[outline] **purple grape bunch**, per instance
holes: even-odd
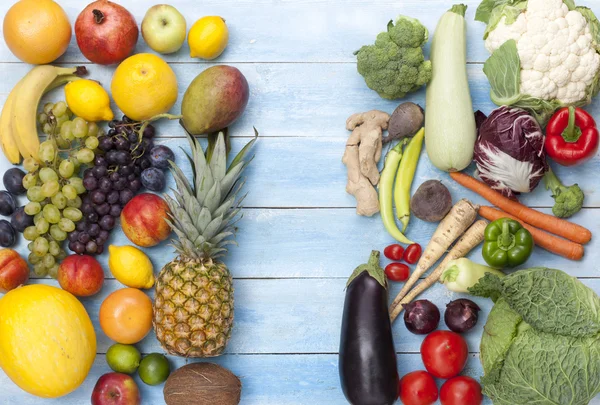
[[[147,125],[140,136],[143,123],[135,122],[124,116],[122,120],[114,120],[109,122],[109,130],[107,134],[98,138],[99,143],[98,148],[99,152],[94,159],[93,166],[84,171],[83,184],[87,192],[83,198],[81,209],[84,218],[76,225],[76,229],[68,234],[69,250],[79,254],[99,255],[104,251],[104,247],[109,238],[111,230],[116,226],[123,208],[135,195],[142,187],[140,176],[143,171],[151,166],[150,160],[147,156],[154,145],[152,139],[155,134],[155,128],[151,125]]]

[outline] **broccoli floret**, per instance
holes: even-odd
[[[562,218],[568,218],[581,210],[584,199],[584,194],[578,185],[564,186],[551,169],[550,168],[544,177],[546,188],[552,191],[552,196],[555,200],[555,204],[552,209],[553,214],[557,217]]]
[[[396,99],[404,97],[408,93],[416,91],[422,86],[430,81],[432,73],[431,61],[425,61],[422,48],[428,40],[428,30],[417,19],[400,15],[395,24],[390,20],[387,31],[379,34],[374,45],[363,46],[360,50],[356,52],[358,61],[357,65],[358,71],[364,78],[368,87],[378,92],[381,97],[387,99]]]

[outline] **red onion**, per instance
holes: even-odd
[[[440,318],[440,313],[438,309],[434,304],[427,300],[418,300],[407,304],[403,304],[405,312],[404,315],[404,321],[406,326],[409,331],[415,334],[428,334],[437,328]]]
[[[476,324],[478,320],[478,312],[480,311],[480,307],[475,303],[468,299],[457,299],[447,304],[444,316],[445,322],[449,329],[458,333],[463,333],[473,328]]]

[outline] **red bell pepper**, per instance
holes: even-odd
[[[592,158],[596,153],[598,149],[600,136],[593,117],[583,109],[572,107],[565,107],[556,112],[550,120],[547,126],[546,131],[545,149],[548,156],[558,163],[564,166],[568,166],[579,165]]]

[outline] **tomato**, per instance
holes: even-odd
[[[438,391],[436,383],[433,377],[425,371],[421,370],[409,373],[401,378],[399,384],[400,398],[403,405],[432,405],[438,398]]]
[[[481,388],[478,382],[473,378],[466,376],[458,376],[446,381],[442,386],[440,392],[440,398],[442,405],[479,405],[483,402],[483,397],[481,392]]]
[[[398,261],[402,260],[404,251],[404,249],[401,245],[397,244],[393,244],[388,246],[384,249],[384,254],[388,259]]]
[[[385,269],[385,273],[388,279],[392,281],[405,281],[408,279],[410,271],[408,266],[404,264],[400,263],[389,263]]]
[[[446,379],[456,376],[462,371],[466,363],[468,354],[468,347],[466,342],[462,336],[454,332],[443,330],[439,330],[431,333],[423,340],[420,351],[423,362],[427,371],[435,377]]]
[[[422,249],[420,245],[416,243],[409,245],[404,252],[403,256],[403,260],[410,264],[412,264],[416,263],[419,259],[422,253]]]

